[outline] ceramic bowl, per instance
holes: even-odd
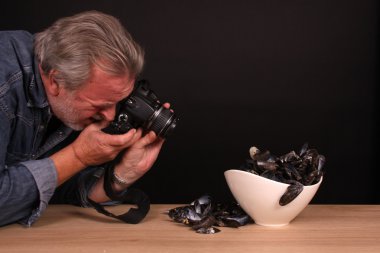
[[[236,200],[247,214],[259,225],[270,226],[281,226],[289,224],[308,204],[312,199],[317,191],[321,183],[323,178],[316,184],[304,187],[303,191],[291,202],[284,206],[279,206],[279,200],[286,190],[289,184],[282,183],[265,178],[246,171],[231,169],[233,170],[226,170],[224,174],[228,185],[232,193]]]

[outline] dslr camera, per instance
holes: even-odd
[[[123,134],[133,128],[141,128],[147,132],[153,130],[159,137],[166,138],[175,129],[179,119],[173,111],[164,107],[160,102],[157,96],[149,87],[149,82],[146,80],[140,80],[135,83],[134,91],[127,97],[118,103],[116,109],[116,115],[114,120],[103,131],[110,134]]]

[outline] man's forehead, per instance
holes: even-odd
[[[94,71],[91,77],[82,89],[80,90],[79,95],[93,101],[96,101],[97,103],[112,104],[121,100],[129,95],[132,91],[134,87],[134,78],[132,78],[127,74],[120,76],[113,76],[108,74],[103,71]]]

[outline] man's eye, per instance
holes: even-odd
[[[98,109],[102,110],[106,110],[112,108],[113,106],[113,104],[108,104],[110,105],[104,105],[98,106]]]

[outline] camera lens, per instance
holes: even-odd
[[[157,135],[164,138],[168,136],[175,129],[178,119],[178,117],[169,109],[165,108],[162,106],[153,114],[148,122],[147,129],[154,131]]]

